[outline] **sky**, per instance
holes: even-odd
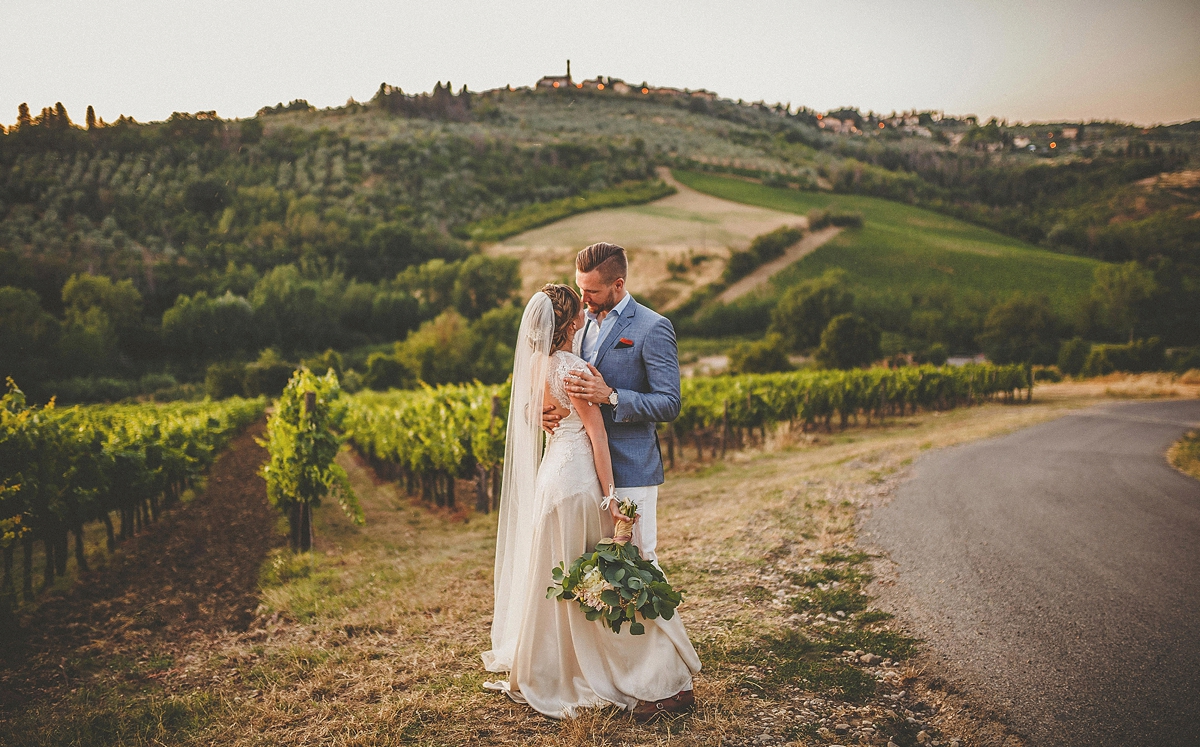
[[[1200,3],[1195,0],[1044,0],[967,0],[668,2],[508,2],[480,0],[389,2],[290,0],[105,0],[0,0],[0,123],[14,123],[18,104],[26,101],[35,112],[60,100],[78,122],[90,103],[106,121],[125,113],[141,121],[162,120],[175,111],[216,111],[224,117],[250,117],[261,107],[302,97],[319,108],[369,99],[383,81],[409,92],[430,91],[439,80],[474,90],[532,84],[543,74],[561,74],[569,57],[575,79],[600,75],[656,85],[710,89],[728,98],[807,106],[822,111],[848,106],[885,113],[915,109],[1029,122],[1116,120],[1146,125],[1200,119]]]

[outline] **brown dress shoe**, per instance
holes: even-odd
[[[679,714],[691,710],[694,706],[694,696],[692,690],[684,690],[666,699],[650,702],[639,702],[638,706],[633,710],[633,717],[640,723],[648,723],[662,716]]]

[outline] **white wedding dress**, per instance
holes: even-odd
[[[489,671],[510,671],[507,683],[488,683],[487,688],[504,690],[513,698],[552,718],[572,717],[582,708],[613,704],[630,710],[640,701],[658,701],[692,687],[692,677],[702,666],[677,613],[671,620],[644,620],[645,634],[634,637],[626,626],[620,634],[613,633],[601,620],[588,621],[576,603],[546,598],[547,589],[553,582],[552,571],[560,562],[569,565],[584,552],[591,552],[599,540],[612,535],[613,523],[607,511],[600,508],[603,496],[596,474],[590,442],[579,415],[572,409],[549,438],[536,478],[531,510],[527,515],[533,524],[525,588],[515,610],[512,653],[508,656],[493,627],[493,650],[482,655]],[[567,408],[572,407],[563,384],[568,371],[587,368],[582,358],[560,350],[550,355],[546,370],[552,396]],[[498,585],[498,613],[501,592]]]

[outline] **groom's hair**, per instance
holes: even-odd
[[[589,246],[578,253],[576,261],[577,270],[586,273],[597,269],[606,283],[613,283],[617,278],[626,278],[627,268],[627,260],[625,249],[618,245],[605,242],[600,242]]]

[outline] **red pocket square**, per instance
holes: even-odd
[[[618,344],[614,347],[617,349],[629,348],[633,346],[633,341],[627,338],[619,338]]]

